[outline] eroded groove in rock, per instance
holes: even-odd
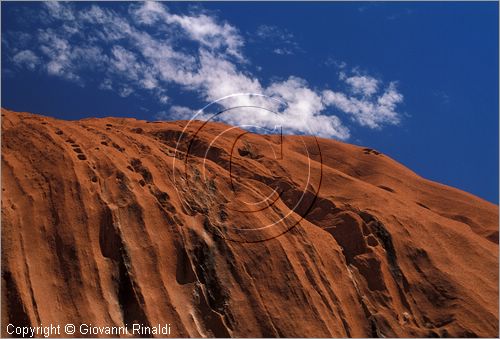
[[[134,281],[130,276],[128,260],[126,255],[123,252],[121,258],[118,264],[119,276],[117,293],[119,302],[123,317],[123,323],[131,329],[134,323],[143,324],[149,327],[149,322],[143,309],[144,307],[144,300],[142,296],[137,293]]]
[[[31,327],[32,323],[27,313],[25,305],[20,295],[19,290],[12,276],[11,272],[7,271],[2,271],[2,275],[4,290],[6,295],[6,299],[8,314],[4,314],[8,321],[15,326],[27,327]]]

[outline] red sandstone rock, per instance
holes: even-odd
[[[388,157],[372,150],[331,140],[296,136],[261,136],[216,123],[193,123],[182,133],[187,121],[152,123],[131,119],[108,118],[65,121],[31,114],[2,111],[2,335],[8,323],[24,326],[73,323],[100,326],[131,326],[135,322],[148,325],[171,324],[171,336],[297,337],[444,336],[498,336],[498,207],[468,193],[424,179]]]

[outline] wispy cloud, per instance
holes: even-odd
[[[10,57],[15,65],[31,70],[42,70],[49,74],[82,84],[91,83],[102,90],[111,90],[123,97],[132,96],[135,92],[150,93],[161,103],[169,106],[168,117],[185,119],[194,112],[193,108],[178,106],[168,91],[173,87],[196,94],[200,99],[209,102],[236,93],[259,93],[287,102],[286,107],[278,107],[275,101],[265,100],[261,97],[244,95],[230,96],[218,104],[226,108],[244,105],[264,105],[270,109],[281,110],[279,120],[274,114],[261,110],[246,110],[244,114],[229,114],[221,116],[221,120],[233,124],[253,124],[272,129],[278,123],[289,133],[312,133],[320,136],[346,139],[350,138],[350,131],[346,123],[341,120],[341,116],[350,117],[350,121],[371,128],[380,128],[385,125],[396,125],[401,121],[397,108],[403,101],[403,96],[397,89],[396,81],[385,84],[379,79],[357,72],[348,73],[345,64],[337,82],[339,89],[313,87],[304,79],[293,75],[266,83],[247,69],[251,61],[244,55],[245,40],[238,28],[213,15],[198,11],[185,14],[174,13],[162,3],[150,2],[127,5],[127,13],[113,11],[98,5],[79,4],[76,11],[74,3],[46,3],[44,21],[30,37],[33,43],[12,48]],[[296,47],[291,32],[272,26],[260,26],[256,35],[262,39],[273,37],[293,52]],[[281,47],[275,47],[275,53],[288,54],[288,50]],[[7,44],[16,46],[16,41],[8,38]]]
[[[350,115],[351,119],[363,126],[377,129],[389,124],[395,125],[399,124],[401,118],[399,113],[396,110],[397,105],[403,102],[403,95],[397,91],[396,83],[391,82],[386,89],[377,95],[363,96],[362,98],[354,96],[350,96],[344,93],[327,90],[323,91],[323,96],[325,104],[333,106]]]
[[[378,91],[378,85],[379,81],[371,76],[362,76],[357,75],[353,76],[344,78],[345,82],[350,86],[352,91],[356,94],[360,94],[366,96],[370,96],[374,94]]]
[[[448,93],[444,91],[440,90],[437,90],[433,92],[433,95],[438,98],[441,102],[443,104],[449,104],[451,99]]]
[[[32,51],[28,50],[22,50],[14,55],[13,58],[13,62],[17,65],[21,67],[25,67],[31,70],[34,70],[39,63],[39,59]]]
[[[265,43],[271,46],[273,53],[280,55],[291,55],[295,53],[300,50],[299,46],[295,39],[295,37],[292,33],[285,29],[274,25],[264,25],[264,24],[257,27],[252,39],[254,43],[259,43],[257,42]]]
[[[182,120],[188,120],[192,118],[196,113],[197,112],[188,107],[176,105],[172,105],[174,106],[171,106],[169,111],[162,111],[157,113],[155,117],[161,120],[166,119],[170,119],[172,118]]]
[[[165,24],[178,26],[185,35],[192,40],[197,42],[205,48],[212,50],[218,50],[223,49],[228,54],[236,57],[241,60],[244,59],[241,53],[241,48],[244,44],[243,39],[235,27],[225,22],[218,22],[216,18],[203,14],[181,15],[171,13],[160,3],[147,1],[133,12],[136,20],[141,23],[150,26],[158,24]]]

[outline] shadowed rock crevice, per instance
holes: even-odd
[[[26,309],[25,305],[20,295],[20,293],[16,283],[12,275],[9,271],[2,270],[3,287],[6,298],[8,313],[3,316],[8,319],[9,323],[13,324],[14,326],[27,327],[32,327],[32,324],[28,315]],[[2,328],[2,332],[6,331]],[[18,337],[23,337],[21,336],[15,336]]]
[[[111,259],[116,262],[120,260],[121,256],[123,243],[119,234],[119,231],[115,225],[112,213],[110,209],[104,204],[100,219],[99,236],[99,242],[101,253],[104,257]]]
[[[150,185],[153,181],[153,177],[150,171],[143,165],[141,160],[136,158],[133,158],[130,163],[133,169],[137,172],[142,176],[145,183]]]
[[[179,243],[176,247],[177,256],[176,271],[176,279],[178,283],[182,285],[192,283],[197,281],[195,273],[194,273],[190,259],[183,244]]]
[[[121,233],[114,220],[112,212],[105,204],[100,219],[99,245],[103,256],[112,260],[117,273],[113,273],[113,278],[116,285],[116,296],[122,315],[124,324],[131,330],[134,323],[143,324],[147,325],[149,322],[144,310],[144,299],[138,292],[130,272],[131,268],[129,258],[125,248]]]
[[[215,249],[210,248],[195,232],[190,232],[190,242],[197,245],[191,251],[191,256],[196,273],[196,277],[199,283],[195,285],[195,292],[198,310],[203,319],[206,328],[214,337],[230,337],[230,327],[226,320],[227,316],[226,312],[228,306],[229,296],[228,292],[223,286],[217,275],[216,263],[213,258],[216,256]]]
[[[126,255],[122,254],[121,259],[118,263],[118,270],[119,274],[117,292],[119,304],[121,309],[124,323],[130,330],[134,323],[143,324],[149,327],[149,322],[144,310],[144,301],[142,296],[137,293],[137,289],[133,280],[130,274],[130,265]],[[144,336],[148,336],[147,334],[143,334]]]

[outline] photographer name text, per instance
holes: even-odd
[[[117,336],[122,335],[143,336],[154,335],[167,336],[171,334],[171,324],[158,324],[155,326],[149,326],[147,325],[134,323],[129,326],[126,324],[123,326],[98,326],[90,324],[84,324],[76,325],[72,324],[39,326],[35,327],[25,326],[17,326],[12,324],[8,324],[6,330],[9,335],[26,338],[37,337],[47,337],[70,335],[81,336],[79,335],[97,337],[103,335],[110,335]]]

